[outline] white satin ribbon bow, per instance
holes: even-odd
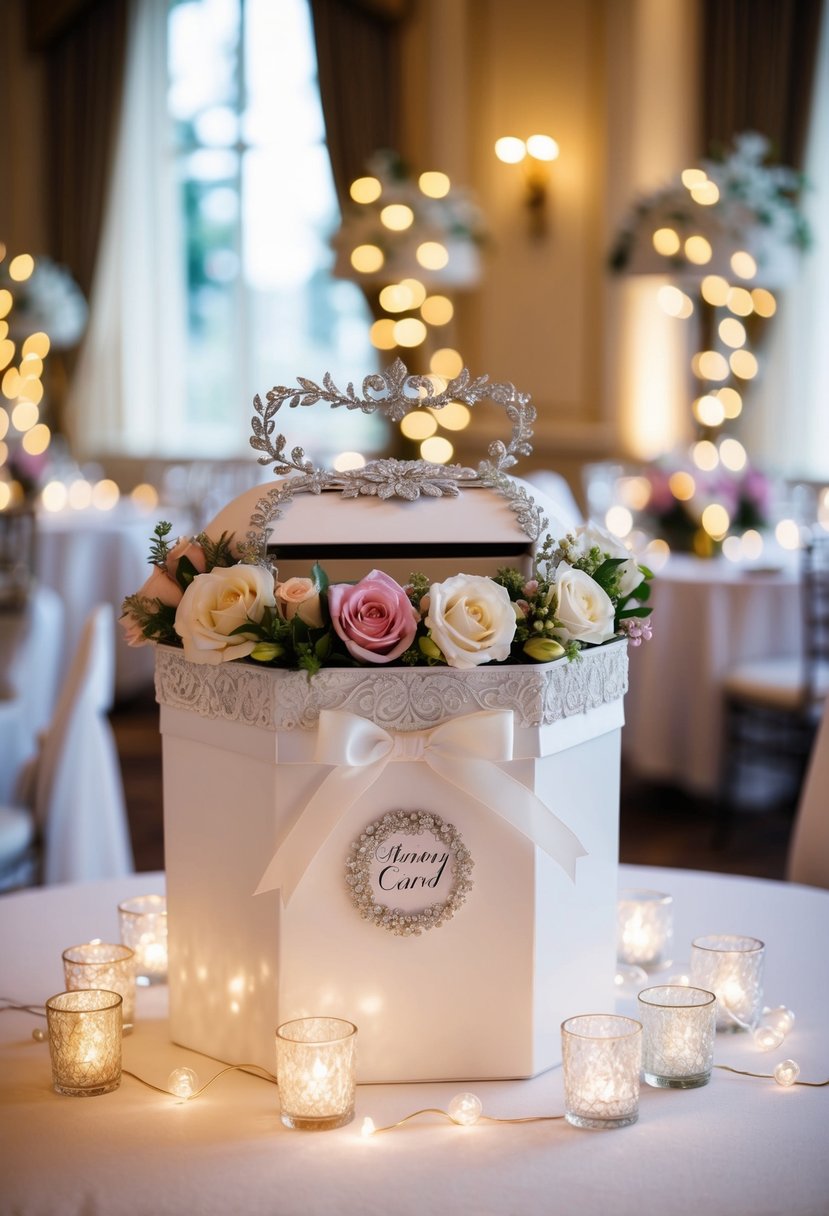
[[[452,719],[432,729],[414,732],[388,732],[372,721],[342,710],[320,711],[314,763],[334,767],[314,793],[271,860],[257,888],[256,894],[279,888],[285,905],[312,861],[342,817],[380,776],[389,762],[424,760],[433,771],[505,820],[550,855],[574,881],[576,860],[587,853],[576,836],[534,793],[497,766],[513,758],[513,715],[511,710],[484,711]]]

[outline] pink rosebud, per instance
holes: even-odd
[[[329,587],[328,602],[334,629],[354,659],[370,663],[389,663],[400,657],[413,641],[418,627],[418,616],[401,586],[384,573],[374,570],[356,585],[336,584]]]
[[[530,605],[526,600],[522,599],[514,602],[514,606],[516,610],[520,610],[521,616],[526,617],[530,610]],[[537,583],[536,588],[537,590]]]
[[[143,599],[160,601],[164,606],[177,607],[183,597],[183,592],[176,581],[169,575],[163,567],[153,566],[152,572],[137,594]]]
[[[522,589],[523,595],[529,599],[537,593],[539,586],[538,580],[532,579],[525,583]]]
[[[427,594],[422,597],[420,601],[420,612],[423,617],[428,613],[430,606],[430,596]]]
[[[198,573],[204,573],[206,569],[206,555],[201,546],[195,541],[188,537],[181,537],[169,552],[166,559],[166,569],[171,578],[175,578],[181,557],[186,557]]]
[[[142,628],[139,622],[131,613],[127,612],[119,618],[119,622],[123,630],[125,640],[128,646],[133,647],[137,647],[149,644],[149,639],[144,636]]]
[[[277,606],[282,617],[289,622],[296,615],[309,626],[313,628],[320,628],[323,624],[322,612],[318,588],[310,578],[294,577],[276,585]]]

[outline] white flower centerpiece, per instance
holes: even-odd
[[[351,1018],[361,1026],[360,1068],[362,1080],[529,1076],[557,1061],[560,1021],[573,1006],[611,1000],[615,934],[619,742],[626,677],[626,635],[638,643],[646,623],[649,575],[613,537],[588,527],[554,540],[545,505],[505,471],[529,450],[534,412],[527,396],[466,372],[441,388],[398,363],[354,389],[305,380],[256,400],[252,444],[279,479],[239,497],[198,536],[171,545],[167,524],[155,530],[150,580],[125,603],[124,623],[131,642],[159,641],[156,686],[162,708],[172,1025],[175,1041],[220,1056],[270,1064],[274,1024],[315,1009]],[[279,408],[320,402],[400,417],[411,409],[485,399],[502,404],[513,427],[508,442],[495,442],[477,469],[382,460],[349,474],[320,469],[274,430]],[[238,994],[216,1004],[215,991]]]

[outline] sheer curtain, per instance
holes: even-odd
[[[170,145],[166,104],[166,56],[167,0],[132,0],[129,14],[128,53],[120,127],[92,293],[89,325],[69,396],[67,423],[74,452],[84,458],[108,451],[139,454],[163,453],[163,435],[179,429],[168,424],[172,413],[184,410],[185,289],[179,254],[179,218],[171,157],[158,154]],[[163,430],[159,423],[162,417],[169,421]]]
[[[815,246],[803,257],[799,275],[786,291],[779,293],[779,310],[769,325],[768,341],[760,353],[762,380],[746,404],[744,439],[755,463],[788,477],[829,481],[829,345],[825,336],[829,333],[829,93],[829,7],[825,7],[819,44],[811,118],[805,157],[805,172],[808,185],[801,199],[812,229]]]

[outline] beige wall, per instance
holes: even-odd
[[[604,264],[613,233],[635,194],[663,183],[695,152],[696,0],[421,0],[418,20],[409,37],[407,89],[407,151],[419,167],[435,166],[475,188],[493,231],[482,288],[460,298],[452,338],[472,370],[512,381],[531,394],[539,412],[534,463],[556,468],[576,482],[581,462],[614,454],[646,455],[678,437],[687,411],[686,387],[675,369],[682,366],[681,334],[651,309],[652,286],[612,281]],[[493,154],[494,139],[507,133],[524,137],[536,131],[550,133],[560,143],[560,159],[552,165],[547,233],[541,238],[531,236],[523,194],[522,166],[502,165]],[[458,450],[464,460],[481,455],[479,440]],[[639,357],[643,327],[655,334],[655,342]]]

